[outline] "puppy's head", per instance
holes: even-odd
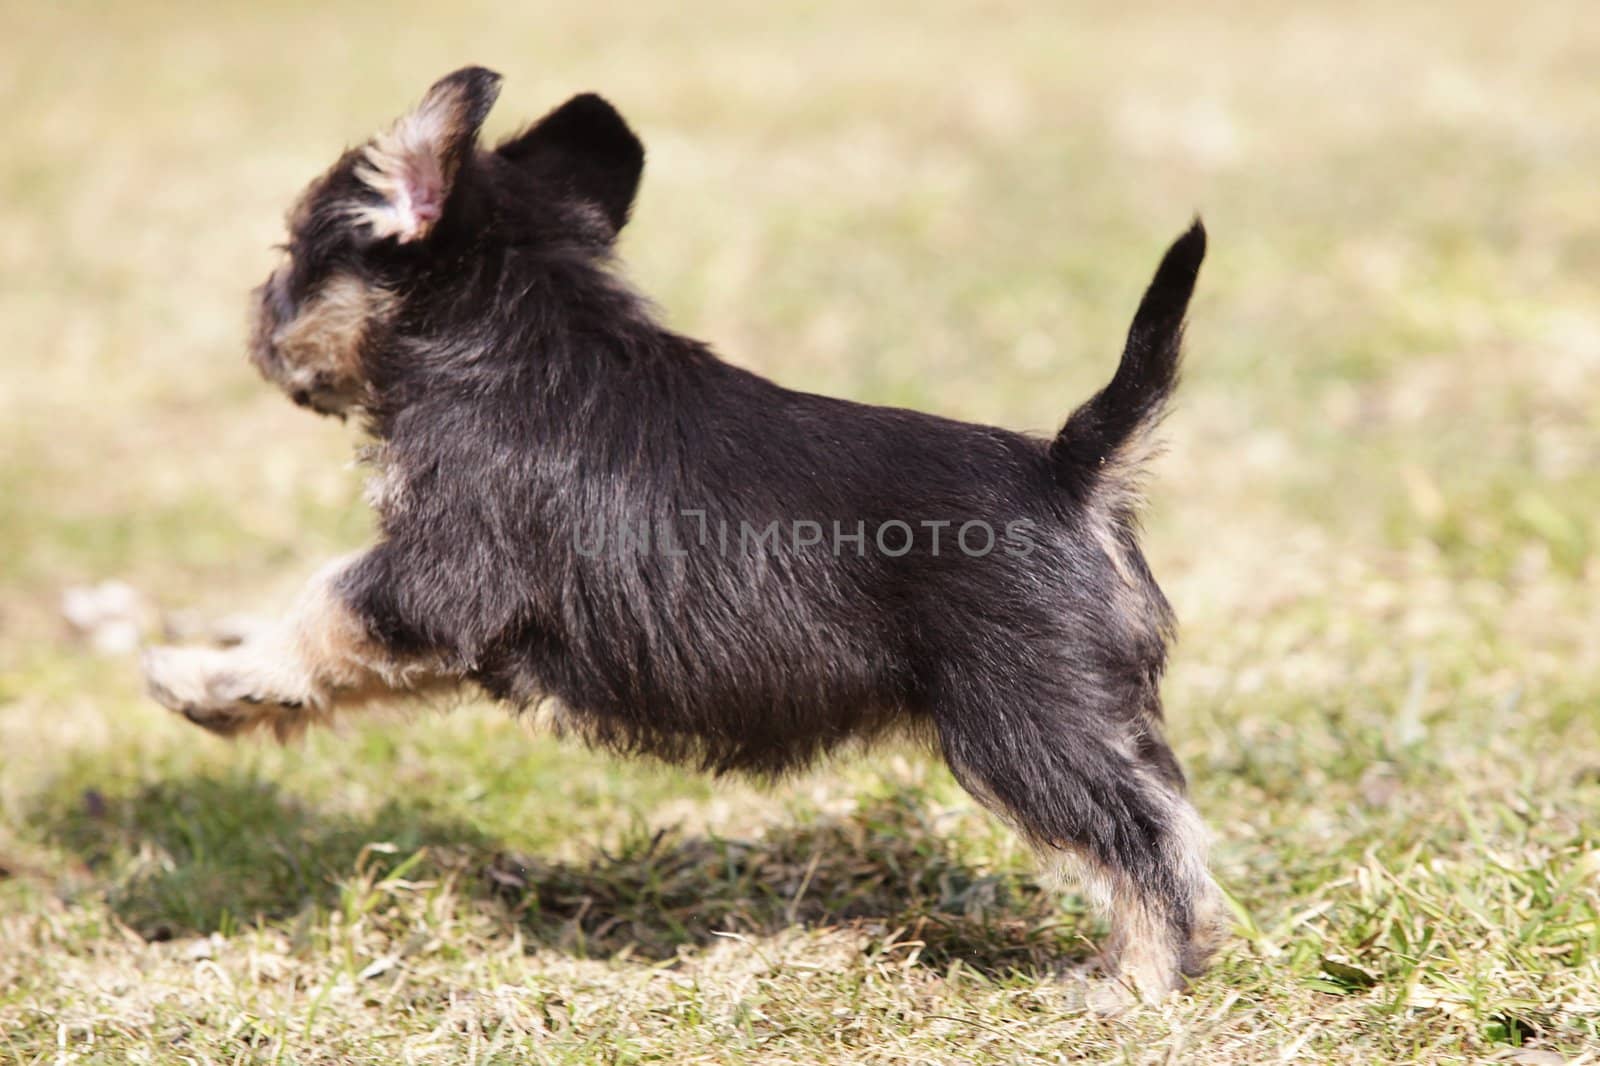
[[[348,151],[307,188],[289,214],[283,260],[257,291],[250,357],[260,371],[298,403],[329,415],[372,404],[372,370],[384,358],[396,358],[406,334],[436,326],[424,305],[446,298],[453,279],[483,278],[512,247],[537,254],[543,247],[605,255],[628,218],[643,166],[643,148],[619,114],[598,95],[581,94],[489,152],[478,147],[479,130],[499,92],[500,76],[475,66],[452,73],[433,85],[416,107],[362,146]]]

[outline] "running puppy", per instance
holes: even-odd
[[[1203,970],[1221,929],[1219,895],[1205,868],[1204,833],[1163,732],[1158,685],[1175,621],[1137,546],[1135,505],[1143,451],[1175,385],[1184,317],[1206,244],[1199,222],[1171,247],[1138,308],[1115,376],[1048,441],[914,412],[795,393],[721,361],[705,344],[668,332],[616,272],[612,245],[628,218],[645,157],[639,140],[604,99],[580,95],[490,151],[477,142],[501,78],[471,67],[445,77],[387,131],[341,157],[291,209],[286,254],[258,293],[251,359],[297,403],[324,414],[358,414],[371,437],[371,498],[382,527],[376,544],[319,572],[287,618],[233,648],[154,648],[144,664],[153,697],[200,726],[226,736],[264,727],[282,738],[364,701],[472,684],[519,710],[548,700],[561,727],[603,747],[726,772],[785,774],[850,740],[913,733],[937,748],[965,788],[1025,837],[1052,870],[1072,866],[1112,923],[1105,968],[1153,998]]]

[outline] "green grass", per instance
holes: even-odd
[[[8,349],[0,373],[0,1062],[1270,1062],[1594,1061],[1600,1053],[1600,232],[1600,26],[1583,3],[1262,6],[703,4],[686,16],[616,6],[176,5],[35,4],[0,40],[0,313]],[[843,761],[768,791],[604,759],[542,736],[486,706],[356,719],[289,749],[215,742],[148,703],[130,659],[94,656],[58,620],[64,587],[120,577],[169,610],[221,615],[273,604],[320,561],[368,536],[348,428],[307,418],[258,382],[242,358],[244,294],[266,270],[287,202],[341,148],[378,128],[437,75],[472,60],[507,74],[496,133],[584,88],[607,92],[643,132],[652,156],[624,257],[674,325],[795,386],[1045,431],[1106,378],[1139,291],[1165,242],[1202,210],[1214,239],[1192,322],[1188,374],[1152,491],[1149,551],[1184,623],[1167,690],[1174,738],[1216,837],[1215,869],[1237,904],[1237,930],[1214,970],[1174,1002],[1108,1019],[1089,1012],[1070,968],[1102,934],[1078,901],[1037,886],[1025,851],[923,756],[893,750]]]

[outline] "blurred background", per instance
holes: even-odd
[[[1049,960],[1088,950],[1077,906],[1033,887],[1027,855],[920,755],[890,752],[764,790],[612,762],[538,736],[489,709],[359,720],[288,750],[205,738],[143,698],[133,657],[62,617],[82,591],[112,580],[144,634],[274,605],[323,559],[369,536],[351,427],[307,416],[258,379],[243,357],[246,292],[267,273],[286,209],[307,180],[404,110],[441,73],[476,62],[506,75],[491,139],[586,89],[606,94],[646,141],[649,163],[622,257],[673,327],[790,386],[1047,433],[1110,374],[1132,309],[1165,244],[1200,212],[1213,237],[1192,318],[1186,378],[1151,492],[1149,553],[1184,625],[1167,687],[1173,736],[1217,837],[1217,871],[1239,902],[1240,939],[1175,1017],[1215,1062],[1284,1046],[1307,1055],[1412,1057],[1585,1045],[1600,1018],[1600,735],[1600,22],[1585,3],[959,4],[169,4],[139,0],[15,5],[1,39],[0,357],[0,934],[0,1022],[15,1048],[161,1046],[315,1061],[382,1046],[443,1055],[530,1041],[550,1055],[671,1054],[686,1062],[849,1056],[1020,1055],[996,1025],[1038,1051],[1087,1046],[1133,1059],[1171,1047],[1171,1014],[1106,1028],[1059,1005]]]

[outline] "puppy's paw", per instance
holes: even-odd
[[[153,699],[197,725],[223,736],[233,736],[260,725],[271,724],[280,735],[286,731],[288,719],[294,718],[305,706],[305,698],[287,694],[266,682],[238,653],[205,648],[157,647],[144,653],[142,664],[148,690]]]
[[[1127,960],[1115,962],[1102,958],[1099,964],[1100,974],[1089,981],[1093,987],[1088,998],[1091,1010],[1107,1016],[1116,1015],[1136,1006],[1151,1007],[1166,1003],[1182,992],[1184,983],[1170,966],[1143,964],[1129,965]]]
[[[1111,964],[1111,969],[1101,956],[1062,967],[1056,975],[1063,994],[1062,1005],[1070,1013],[1082,1012],[1098,1018],[1114,1018],[1161,1001],[1160,997],[1148,995]]]
[[[1103,975],[1084,979],[1084,1000],[1087,1011],[1092,1015],[1104,1018],[1113,1018],[1121,1016],[1145,1004],[1152,1002],[1126,983],[1111,976]]]

